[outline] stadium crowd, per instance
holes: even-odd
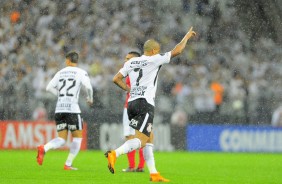
[[[106,112],[121,121],[124,97],[126,95],[112,84],[112,77],[122,65],[125,54],[132,50],[142,51],[143,42],[149,38],[156,38],[163,46],[162,51],[171,50],[192,24],[199,35],[189,45],[188,52],[174,60],[171,65],[162,68],[158,91],[161,95],[157,97],[158,108],[156,108],[156,122],[175,123],[181,126],[187,122],[233,123],[256,124],[270,124],[272,112],[281,105],[282,79],[282,56],[281,47],[269,38],[259,38],[255,43],[250,41],[239,25],[239,18],[235,16],[236,10],[233,5],[222,0],[166,1],[145,0],[141,1],[127,0],[76,0],[72,1],[64,0],[59,1],[45,0],[3,0],[0,5],[1,14],[0,21],[0,119],[4,120],[9,119],[24,120],[37,119],[52,119],[54,110],[55,98],[45,90],[47,84],[56,72],[64,66],[64,54],[71,50],[77,50],[81,56],[79,66],[89,72],[94,92],[94,107],[88,111],[82,97],[81,106],[89,117],[93,113],[101,115],[100,122]]]

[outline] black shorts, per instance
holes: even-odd
[[[81,114],[75,113],[55,113],[55,119],[57,130],[58,132],[64,130],[68,130],[72,131],[81,130],[83,129],[83,125],[82,123],[83,121],[80,115]]]
[[[128,117],[130,121],[130,122],[129,126],[143,133],[149,137],[152,130],[153,121],[154,115],[154,106],[148,103],[145,98],[141,98],[130,102],[128,102]]]

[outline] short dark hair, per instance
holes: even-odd
[[[66,54],[66,59],[68,59],[73,63],[77,63],[79,58],[79,56],[77,52],[73,51],[70,52]]]
[[[137,57],[140,57],[142,55],[138,52],[136,51],[132,51],[127,54],[129,54],[133,55]]]

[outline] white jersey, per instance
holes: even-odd
[[[131,84],[131,88],[129,102],[139,98],[144,98],[148,101],[147,102],[154,106],[155,106],[155,95],[157,87],[157,83],[158,73],[162,64],[169,63],[171,58],[171,52],[168,52],[164,54],[159,54],[152,56],[147,56],[143,55],[140,57],[136,57],[132,58],[124,64],[123,68],[119,71],[124,77],[129,76]]]
[[[81,111],[79,107],[78,102],[81,86],[83,85],[88,89],[92,91],[90,80],[88,76],[87,72],[77,67],[72,67],[68,66],[59,71],[48,84],[47,89],[48,91],[48,88],[52,87],[56,89],[56,93],[58,97],[55,113],[81,113]]]

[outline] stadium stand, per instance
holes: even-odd
[[[185,0],[165,1],[147,0],[142,1],[124,0],[100,0],[94,1],[86,0],[62,1],[42,0],[3,0],[0,5],[1,12],[0,23],[0,119],[29,120],[36,117],[36,108],[44,112],[48,119],[53,119],[54,104],[55,98],[45,90],[47,83],[59,68],[63,66],[64,54],[72,49],[80,52],[80,67],[89,72],[94,90],[94,107],[88,111],[82,97],[81,106],[84,110],[86,119],[93,120],[99,122],[107,118],[114,121],[120,120],[124,95],[122,91],[114,86],[111,81],[112,77],[122,65],[124,56],[130,50],[141,50],[143,42],[147,39],[152,37],[160,41],[163,46],[162,51],[168,51],[180,39],[188,28],[193,25],[198,34],[197,38],[189,44],[188,52],[173,61],[173,65],[162,68],[160,75],[165,75],[159,83],[160,96],[156,97],[158,104],[156,122],[170,123],[172,121],[177,124],[184,117],[190,122],[205,123],[270,124],[273,111],[281,105],[282,81],[282,55],[280,41],[275,34],[281,29],[278,25],[273,27],[273,31],[271,35],[258,34],[250,36],[249,32],[244,30],[248,20],[243,18],[240,7],[241,0],[236,4],[221,0]],[[211,85],[212,80],[223,86],[222,103],[216,106]],[[248,23],[255,28],[259,25]],[[111,115],[104,116],[110,110]],[[240,22],[244,22],[244,26],[240,26]],[[277,8],[281,7],[282,2]]]

